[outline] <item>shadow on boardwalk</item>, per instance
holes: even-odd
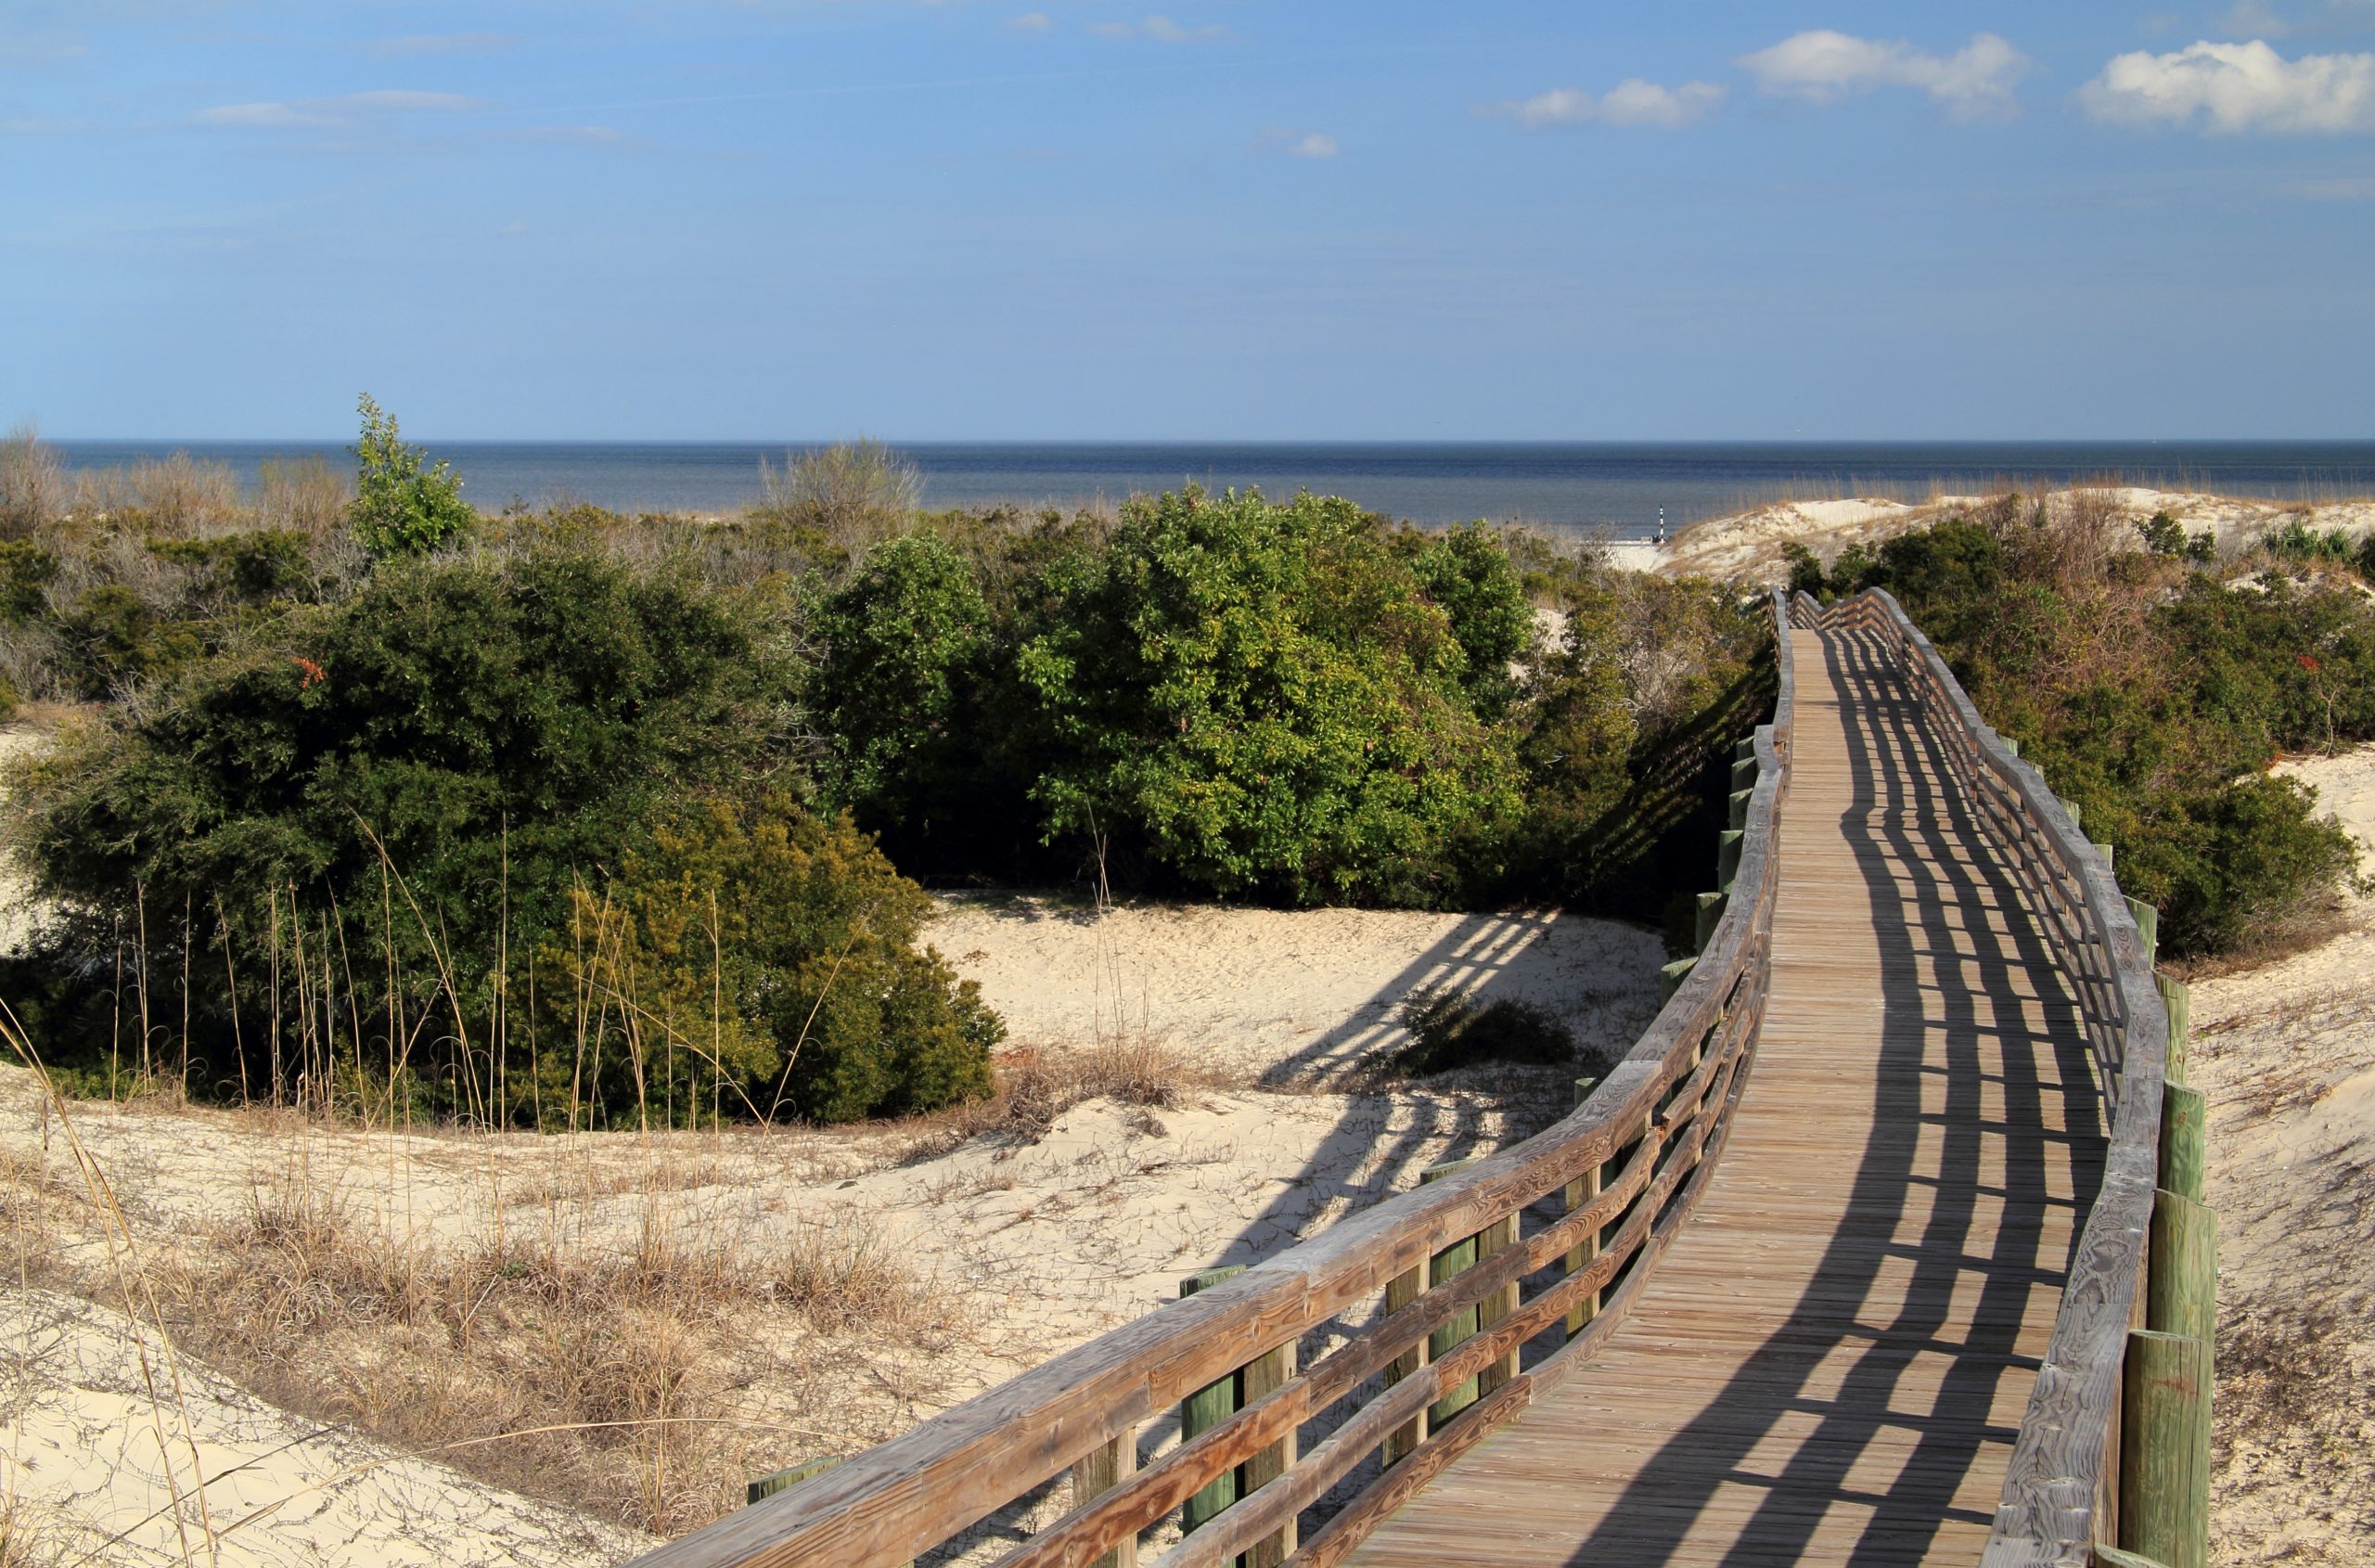
[[[1843,824],[1882,929],[1883,1042],[1874,1088],[1881,1113],[1854,1169],[1848,1215],[1788,1318],[1641,1467],[1637,1480],[1566,1561],[1573,1564],[1667,1564],[1724,1488],[1762,1488],[1720,1560],[1730,1564],[1797,1562],[1848,1503],[1867,1523],[1844,1556],[1826,1542],[1822,1560],[1863,1563],[1919,1562],[1945,1521],[1990,1521],[1956,1496],[1982,1445],[2010,1440],[2011,1429],[1988,1425],[2003,1379],[2032,1377],[2036,1360],[2014,1353],[2031,1292],[2040,1282],[2058,1287],[2068,1262],[2041,1270],[2036,1254],[2049,1209],[2073,1205],[2046,1189],[2050,1142],[2100,1143],[2090,1076],[2073,1035],[2022,1027],[2021,976],[2057,972],[2039,934],[2023,919],[2009,934],[1968,930],[1969,900],[1983,894],[2016,909],[2020,894],[1999,864],[1957,848],[1984,843],[1983,827],[1944,782],[1946,765],[1920,723],[1919,709],[1873,648],[1838,640],[1828,669],[1846,712],[1855,789]],[[1899,1382],[1919,1356],[1954,1357],[1937,1394],[1900,1396]],[[1983,964],[1924,966],[1917,959],[1977,937]],[[1913,1456],[1858,1467],[1878,1436],[1899,1446],[1907,1428],[1916,1433]],[[2000,1139],[2004,1188],[1983,1187],[1988,1140]],[[1897,1234],[1917,1193],[1928,1200],[1918,1240]],[[1902,945],[1884,932],[1898,908],[1908,927]],[[1946,1040],[1943,1061],[1925,1058],[1924,1041]],[[2082,1188],[2099,1176],[2099,1155],[2079,1171]],[[1778,1464],[1756,1451],[1777,1442],[1788,1447]],[[1942,1105],[1908,1119],[1904,1104]],[[2047,1097],[2059,1095],[2061,1114],[2048,1118]]]

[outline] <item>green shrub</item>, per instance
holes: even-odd
[[[1431,601],[1444,611],[1466,659],[1462,683],[1475,713],[1489,723],[1506,714],[1519,692],[1512,670],[1531,648],[1534,633],[1534,616],[1517,569],[1500,541],[1480,522],[1430,536],[1412,557],[1412,571]]]
[[[1467,657],[1452,624],[1377,522],[1345,501],[1307,496],[1275,506],[1252,494],[1212,497],[1195,490],[1132,501],[1108,548],[1068,555],[1045,576],[1043,627],[1019,649],[1017,675],[1044,750],[1032,791],[1046,830],[1138,846],[1188,885],[1226,896],[1247,894],[1304,905],[1331,899],[1425,905],[1457,900],[1472,853],[1502,837],[1521,808],[1520,776],[1510,739],[1481,720],[1469,702]]]
[[[615,1108],[635,1102],[669,1120],[695,1120],[717,1104],[763,1117],[785,1108],[827,1123],[928,1111],[990,1091],[989,1051],[1003,1035],[1003,1024],[935,951],[916,945],[931,905],[847,819],[820,820],[777,792],[740,804],[721,796],[675,807],[601,896],[582,889],[574,896],[568,942],[549,941],[540,955],[546,994],[563,998],[544,1033],[569,1038],[567,1009],[586,993],[635,997],[635,1017],[605,1015],[569,1060],[546,1054],[542,1068],[546,1101],[565,1104],[578,1083],[597,1084],[596,1099]]]
[[[54,552],[31,539],[0,539],[0,624],[25,621],[40,613],[45,602],[45,588],[56,577],[59,563]]]
[[[969,744],[971,714],[982,696],[990,613],[969,564],[947,542],[929,533],[888,540],[870,550],[852,580],[826,598],[813,628],[823,647],[809,692],[829,748],[823,767],[825,791],[834,803],[862,811],[870,824],[893,826],[953,814],[979,754]]]
[[[787,678],[766,651],[775,640],[734,602],[668,572],[642,574],[594,557],[549,554],[503,562],[392,562],[349,599],[289,610],[236,650],[201,659],[158,700],[113,724],[76,732],[17,774],[22,815],[13,830],[41,887],[106,929],[157,929],[157,911],[201,911],[242,969],[252,1007],[263,954],[294,942],[288,922],[329,922],[355,959],[354,996],[386,1001],[381,974],[469,1010],[490,1004],[506,944],[525,946],[559,927],[573,881],[597,886],[648,834],[657,811],[688,789],[746,787],[783,761]],[[212,997],[225,1033],[237,1033],[230,995]]]
[[[425,553],[450,542],[476,521],[476,513],[460,496],[461,482],[443,460],[429,468],[423,450],[402,443],[396,419],[364,393],[358,405],[363,423],[355,452],[359,465],[355,496],[350,510],[350,523],[358,540],[375,559]]]

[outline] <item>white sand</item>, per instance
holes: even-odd
[[[1977,495],[1940,495],[1919,505],[1874,498],[1778,503],[1692,524],[1675,536],[1663,555],[1625,565],[1674,573],[1778,584],[1788,578],[1782,546],[1796,542],[1828,563],[1851,543],[1873,544],[1988,500]],[[2375,528],[2375,500],[2288,503],[2255,501],[2195,493],[2125,487],[2108,492],[2138,521],[2164,510],[2192,533],[2208,529],[2229,555],[2295,521],[2320,533],[2339,529],[2356,540]]]
[[[1329,909],[1292,912],[1166,905],[1122,906],[1098,920],[1089,908],[1025,895],[948,898],[928,937],[1008,1020],[1010,1045],[1082,1048],[1105,1039],[1154,1037],[1182,1050],[1204,1072],[1276,1086],[1336,1083],[1407,1038],[1393,1015],[1414,990],[1451,987],[1488,1000],[1508,997],[1552,1009],[1589,1045],[1628,1044],[1654,1009],[1642,981],[1663,961],[1659,937],[1638,927],[1543,911],[1476,915]]]
[[[0,1295],[0,1394],[6,1412],[0,1486],[58,1561],[114,1564],[209,1563],[223,1568],[289,1568],[356,1564],[566,1568],[613,1562],[654,1543],[574,1512],[487,1486],[433,1461],[403,1455],[345,1431],[301,1421],[263,1403],[215,1372],[178,1356],[148,1327],[82,1298],[38,1289]]]
[[[2221,1223],[2219,1448],[2215,1484],[2214,1560],[2227,1562],[2375,1563],[2375,904],[2353,898],[2345,910],[2345,932],[2315,949],[2246,973],[2204,980],[2193,986],[2194,1082],[2210,1099],[2210,1162],[2206,1194]],[[2320,801],[2361,841],[2363,868],[2375,863],[2375,748],[2286,765],[2280,770],[2318,787]]]

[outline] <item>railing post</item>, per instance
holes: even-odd
[[[1240,1407],[1239,1372],[1234,1371],[1189,1394],[1181,1407],[1182,1441],[1197,1435],[1235,1413]],[[1235,1502],[1238,1497],[1238,1476],[1234,1468],[1217,1477],[1188,1500],[1183,1509],[1183,1532],[1195,1530]],[[1188,1276],[1180,1281],[1177,1292],[1182,1299],[1213,1287],[1243,1272],[1243,1266],[1227,1266]]]
[[[2156,974],[2156,983],[2163,997],[2168,1019],[2168,1039],[2164,1078],[2167,1083],[2181,1085],[2189,1083],[2190,1004],[2189,988],[2182,983]]]
[[[1296,1343],[1291,1340],[1249,1363],[1242,1372],[1242,1395],[1248,1405],[1290,1382],[1296,1372]],[[1257,1452],[1239,1468],[1240,1492],[1247,1496],[1285,1474],[1296,1461],[1296,1433],[1290,1431],[1277,1442]],[[1250,1568],[1278,1568],[1294,1551],[1298,1544],[1298,1524],[1290,1519],[1277,1531],[1254,1545],[1240,1560]]]
[[[2160,1186],[2198,1203],[2203,1201],[2204,1168],[2206,1162],[2206,1104],[2202,1092],[2181,1085],[2164,1083],[2159,1148]]]
[[[1132,1434],[1125,1433],[1110,1441],[1072,1467],[1072,1502],[1075,1508],[1113,1488],[1136,1470],[1136,1444]],[[1137,1542],[1134,1535],[1094,1561],[1090,1568],[1137,1568]]]
[[[1430,1287],[1445,1284],[1477,1262],[1479,1238],[1470,1236],[1434,1254],[1430,1263],[1428,1272]],[[1478,1331],[1480,1314],[1473,1306],[1455,1316],[1428,1337],[1428,1361],[1437,1361]],[[1429,1430],[1438,1428],[1480,1397],[1477,1379],[1470,1378],[1444,1393],[1426,1413]],[[1428,1184],[1465,1169],[1472,1161],[1461,1160],[1440,1163],[1421,1173],[1421,1184]]]
[[[842,1460],[839,1456],[808,1460],[802,1464],[776,1472],[748,1483],[746,1490],[746,1506],[755,1504],[841,1464]]]
[[[2209,1408],[2212,1370],[2210,1345],[2201,1339],[2145,1330],[2129,1334],[2124,1375],[2118,1546],[2172,1568],[2205,1568],[2210,1449]]]
[[[1566,1211],[1572,1215],[1598,1198],[1602,1190],[1604,1164],[1596,1163],[1565,1188]],[[1564,1326],[1570,1342],[1598,1314],[1601,1292],[1585,1292],[1570,1310]],[[1581,1272],[1599,1254],[1602,1232],[1597,1227],[1567,1253],[1566,1268],[1570,1275]],[[1580,1107],[1598,1086],[1598,1078],[1578,1078],[1574,1084],[1574,1102]]]

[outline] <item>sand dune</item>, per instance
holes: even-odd
[[[2375,902],[2350,900],[2341,934],[2312,950],[2252,971],[2204,980],[2194,985],[2195,1081],[2211,1101],[2208,1200],[2220,1215],[2218,1446],[2214,1491],[2214,1557],[2227,1563],[2375,1563]],[[2318,787],[2321,802],[2367,846],[2375,845],[2375,746],[2340,756],[2288,764],[2280,770]],[[2375,853],[2362,849],[2362,869],[2375,869]]]

